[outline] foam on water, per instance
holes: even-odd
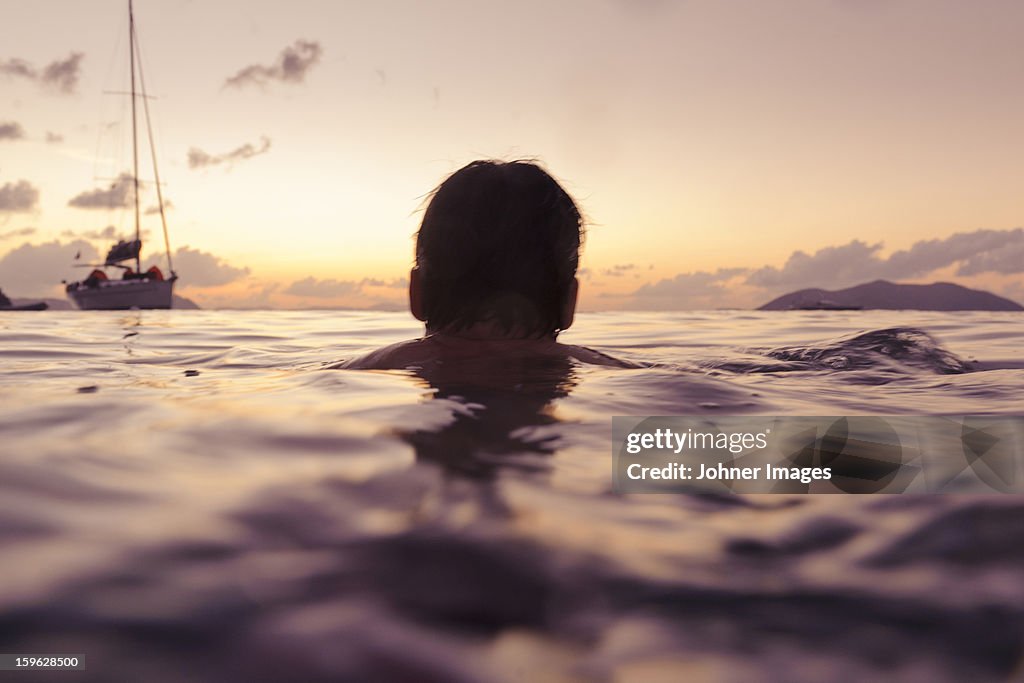
[[[1024,380],[1019,346],[1024,320],[1020,315],[859,312],[584,314],[566,339],[645,364],[631,371],[546,362],[532,366],[451,368],[444,375],[324,370],[332,362],[419,333],[409,316],[377,313],[156,311],[0,314],[0,543],[5,579],[0,585],[0,652],[87,652],[90,668],[75,680],[410,680],[779,680],[997,681],[1021,674],[1024,633],[1024,505],[1013,497],[617,495],[610,492],[610,416],[689,414],[1018,413]]]

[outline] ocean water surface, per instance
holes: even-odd
[[[764,414],[769,415],[1021,414],[1024,410],[1024,315],[1015,313],[835,312],[584,313],[564,338],[644,365],[625,369],[548,362],[522,366],[491,362],[432,374],[330,370],[330,364],[422,332],[407,313],[195,311],[0,313],[0,653],[85,653],[87,671],[48,675],[69,681],[579,681],[996,681],[1024,679],[1024,499],[1008,495],[813,496],[619,495],[611,491],[611,416],[618,415]]]

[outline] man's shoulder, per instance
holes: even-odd
[[[620,359],[588,347],[556,343],[540,348],[497,348],[492,344],[481,344],[469,347],[453,348],[439,346],[428,337],[399,342],[331,366],[336,369],[381,370],[420,368],[442,360],[454,362],[467,361],[474,362],[484,359],[491,361],[516,358],[549,357],[569,358],[584,364],[626,368],[644,367],[634,362]]]

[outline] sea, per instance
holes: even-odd
[[[381,311],[107,311],[0,312],[0,653],[78,655],[85,668],[67,672],[0,672],[0,680],[193,682],[218,681],[616,681],[900,681],[1024,681],[1024,497],[997,493],[865,495],[670,493],[618,493],[612,485],[612,417],[656,415],[1018,415],[1024,413],[1024,313],[877,311],[584,312],[561,338],[633,362],[634,368],[558,364],[511,376],[501,359],[440,378],[409,371],[332,370],[337,362],[423,332],[408,314]]]

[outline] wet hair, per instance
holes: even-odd
[[[421,283],[424,318],[429,330],[461,331],[479,322],[496,321],[506,332],[526,336],[555,336],[560,330],[561,313],[573,286],[583,230],[581,215],[574,201],[556,181],[538,165],[528,161],[503,162],[482,160],[473,162],[450,175],[433,193],[417,235],[416,258]]]

